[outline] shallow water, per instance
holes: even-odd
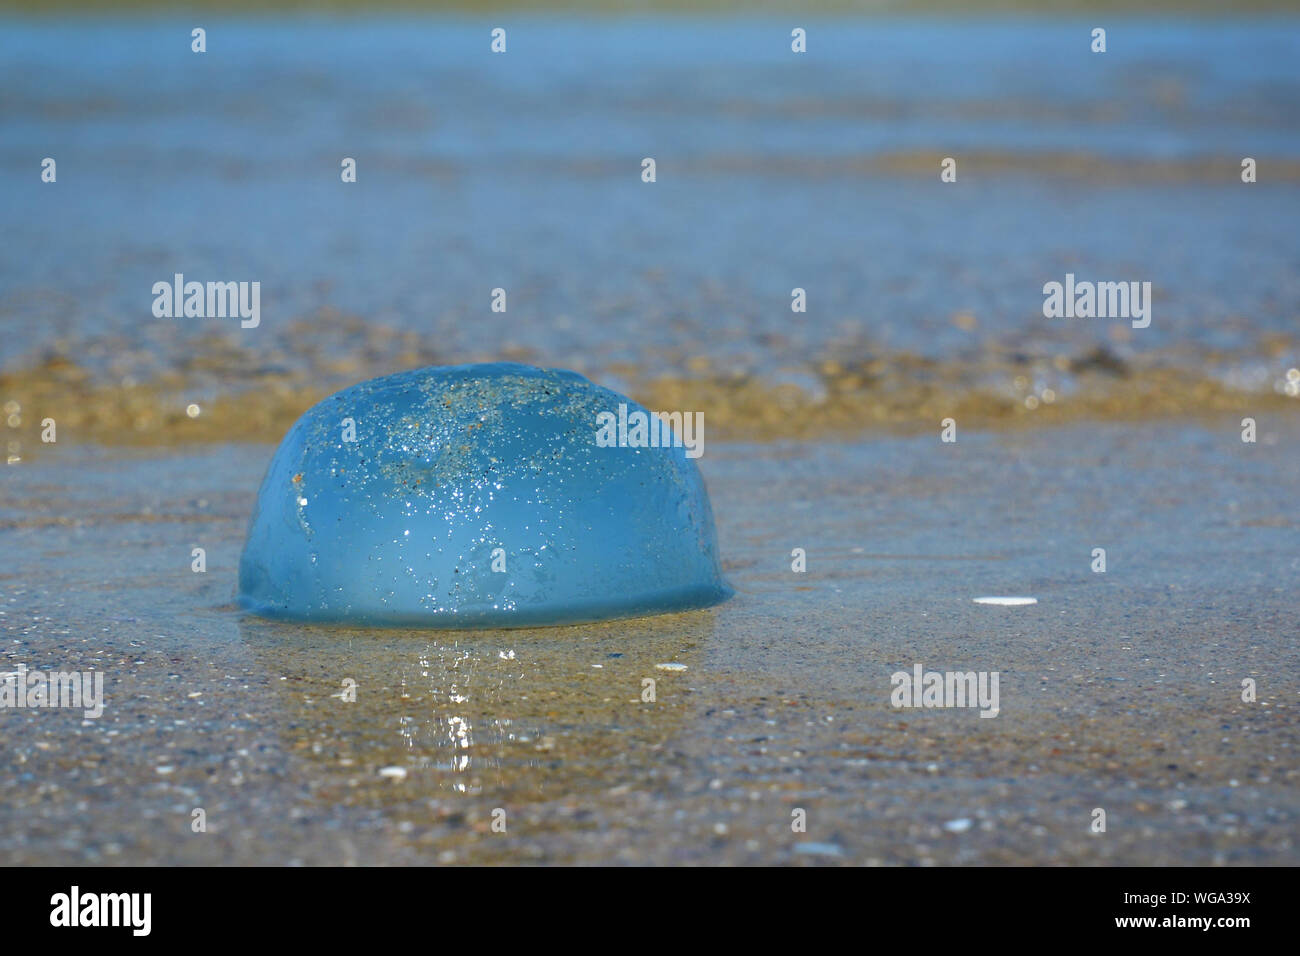
[[[1006,356],[1060,366],[1103,347],[1121,361],[1174,366],[1181,377],[1272,395],[1300,362],[1295,218],[1300,209],[1300,33],[1293,20],[1116,20],[1105,56],[1087,52],[1087,22],[1067,19],[810,19],[811,54],[790,54],[788,24],[778,19],[523,19],[513,23],[507,55],[488,54],[487,22],[439,19],[291,20],[211,21],[209,53],[190,53],[187,21],[7,21],[0,35],[0,174],[8,252],[0,261],[0,362],[6,399],[29,400],[51,360],[114,390],[106,396],[64,381],[64,417],[145,384],[168,390],[150,403],[155,417],[195,401],[217,412],[223,398],[244,389],[291,418],[306,406],[271,384],[338,386],[413,365],[512,358],[579,369],[630,389],[657,377],[730,381],[739,373],[819,397],[819,361],[926,358],[958,395],[1014,390]],[[1135,331],[1124,320],[1044,319],[1042,286],[1073,271],[1081,279],[1151,281],[1152,325]],[[154,319],[152,285],[179,272],[189,279],[261,281],[262,324],[246,330],[230,319]],[[37,162],[48,154],[59,160],[59,182],[41,184]],[[1094,389],[1069,373],[1051,386],[1057,396]],[[938,182],[941,157],[958,157],[958,183]],[[1258,158],[1259,183],[1240,183],[1241,156]],[[341,157],[358,159],[359,182],[339,182]],[[656,157],[658,182],[640,182],[642,157]],[[492,288],[508,290],[508,312],[490,311]],[[793,288],[807,290],[808,313],[790,312]]]
[[[1300,815],[1294,595],[1297,585],[1295,427],[1265,427],[1252,447],[1229,420],[1214,426],[1096,425],[966,437],[947,447],[931,436],[850,443],[719,444],[704,461],[735,599],[709,611],[584,627],[451,634],[307,627],[246,618],[232,604],[238,556],[266,445],[141,452],[68,449],[7,471],[0,523],[6,553],[25,557],[4,570],[0,665],[103,669],[108,703],[98,721],[64,710],[6,712],[0,797],[0,852],[6,862],[645,862],[1297,864]],[[890,673],[913,667],[1000,672],[1000,714],[993,720],[969,710],[894,710]],[[1019,609],[974,605],[980,594],[1035,595],[1040,603]],[[1092,809],[1108,810],[1108,833],[1089,834]],[[791,548],[807,549],[807,573],[790,572]],[[1258,681],[1259,702],[1241,703],[1242,678]],[[1107,573],[1090,571],[1092,548],[1108,549]],[[792,809],[808,810],[807,834],[790,832]],[[207,548],[207,572],[190,571],[193,546]],[[207,811],[208,832],[190,832],[193,808]],[[642,702],[643,679],[656,680],[656,702]],[[494,809],[506,810],[506,833],[491,830]],[[356,702],[341,700],[348,679],[356,682]]]

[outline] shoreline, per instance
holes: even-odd
[[[748,374],[649,377],[624,366],[583,373],[652,409],[703,413],[710,441],[832,440],[874,435],[914,435],[937,429],[950,417],[963,429],[993,431],[1050,428],[1085,422],[1203,421],[1233,414],[1293,418],[1300,409],[1300,400],[1284,391],[1300,374],[1277,362],[1271,390],[1246,390],[1209,377],[1196,377],[1185,368],[1122,362],[1111,353],[1100,349],[1090,355],[1055,363],[1043,360],[995,367],[900,356],[852,362],[821,360],[792,382]],[[55,420],[58,442],[83,441],[105,446],[167,446],[232,442],[277,442],[305,410],[345,387],[391,372],[463,361],[396,363],[382,372],[327,376],[311,372],[246,380],[233,390],[217,391],[205,384],[186,386],[178,372],[166,375],[162,381],[114,385],[97,382],[85,370],[55,358],[41,367],[0,375],[1,428],[10,454],[40,453],[42,421]],[[330,385],[309,384],[324,377]]]

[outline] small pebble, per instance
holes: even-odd
[[[797,843],[794,848],[795,852],[811,855],[819,855],[841,857],[845,854],[843,850],[839,845],[829,843],[809,842]]]

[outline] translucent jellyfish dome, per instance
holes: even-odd
[[[371,625],[447,628],[557,625],[703,608],[724,601],[732,593],[721,574],[713,517],[706,488],[688,448],[679,442],[609,441],[611,421],[650,415],[642,406],[573,372],[508,363],[420,369],[373,379],[332,395],[305,413],[282,440],[263,480],[239,567],[240,604],[262,616]]]

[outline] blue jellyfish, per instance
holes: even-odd
[[[650,416],[640,405],[573,372],[502,363],[426,368],[377,378],[339,392],[306,411],[281,442],[264,476],[239,567],[240,604],[261,616],[367,625],[449,628],[559,625],[703,608],[724,601],[733,593],[721,575],[713,517],[705,485],[680,436],[649,448],[644,441],[602,441],[601,428],[618,415],[621,440],[624,417]]]

